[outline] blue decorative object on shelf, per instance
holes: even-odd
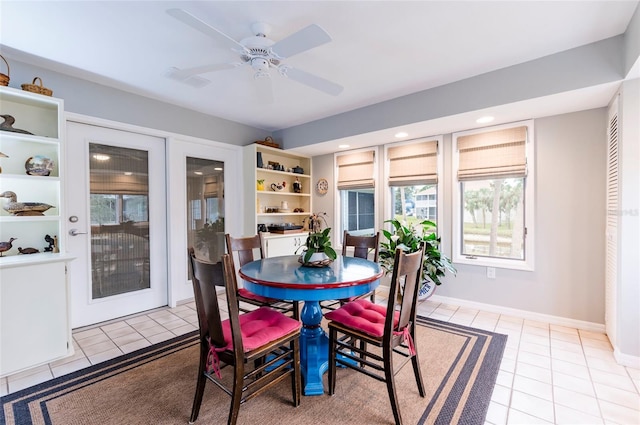
[[[261,152],[257,152],[257,168],[263,168],[264,165],[262,157],[262,153]]]

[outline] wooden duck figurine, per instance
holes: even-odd
[[[7,242],[0,242],[0,257],[2,257],[4,252],[5,252],[11,249],[12,247],[12,242],[15,240],[17,240],[17,238],[9,238],[11,239]]]
[[[9,199],[2,208],[11,214],[18,216],[42,216],[44,211],[55,207],[45,203],[37,202],[17,202],[17,195],[11,191],[4,191],[0,196],[0,197]]]
[[[4,118],[4,120],[0,125],[0,130],[13,132],[25,134],[34,134],[30,132],[25,130],[13,128],[13,124],[15,123],[15,119],[13,116],[4,114],[5,115],[0,115],[0,117]]]

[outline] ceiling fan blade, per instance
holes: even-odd
[[[293,80],[310,87],[334,96],[338,95],[343,91],[343,87],[335,83],[320,77],[298,69],[287,67],[281,74]]]
[[[231,69],[235,68],[237,64],[227,63],[221,64],[213,64],[190,68],[184,69],[175,69],[172,73],[171,77],[179,80],[188,78],[195,75],[222,70]]]
[[[257,73],[254,77],[256,87],[256,91],[258,98],[259,102],[263,104],[272,104],[274,101],[274,97],[272,83],[270,76],[267,74],[263,74]]]
[[[312,24],[275,43],[272,47],[272,51],[281,58],[287,58],[297,54],[329,42],[332,40],[328,33],[325,32],[322,28],[315,24]]]
[[[191,27],[213,38],[224,42],[233,48],[238,49],[238,47],[242,51],[246,51],[245,47],[235,40],[222,32],[206,23],[182,9],[174,8],[165,11],[170,15]]]

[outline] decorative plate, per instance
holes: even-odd
[[[50,159],[46,157],[40,155],[36,155],[28,158],[25,163],[26,174],[30,175],[39,176],[49,176],[54,166],[54,162]]]
[[[319,179],[316,185],[316,189],[319,194],[323,195],[327,193],[328,191],[328,181],[324,178],[320,178],[322,179]]]

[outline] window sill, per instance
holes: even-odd
[[[456,255],[453,259],[453,263],[458,264],[462,264],[486,267],[492,267],[506,269],[525,271],[534,271],[534,266],[532,261],[499,259],[497,258],[462,256]]]

